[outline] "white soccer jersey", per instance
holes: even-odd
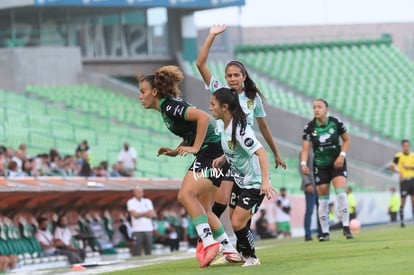
[[[244,133],[240,134],[240,126],[237,127],[236,139],[237,141],[235,145],[233,145],[231,140],[232,130],[232,121],[226,129],[223,129],[223,124],[217,124],[217,129],[221,136],[221,144],[227,160],[230,163],[232,175],[237,185],[241,188],[252,189],[252,188],[259,189],[261,188],[261,183],[262,179],[259,160],[255,152],[263,146],[257,139],[250,125],[247,125]]]
[[[249,99],[246,95],[244,91],[242,93],[238,94],[239,96],[240,105],[247,116],[247,123],[253,127],[254,123],[254,118],[257,117],[265,117],[266,115],[261,97],[257,94],[254,100]],[[224,87],[228,88],[228,87],[212,76],[208,87],[206,86],[207,89],[212,93],[213,93],[217,90]]]

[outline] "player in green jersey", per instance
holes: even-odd
[[[207,113],[192,106],[180,98],[180,92],[178,85],[184,78],[183,74],[177,66],[163,66],[153,74],[146,75],[139,80],[140,90],[139,100],[146,109],[154,109],[160,113],[168,129],[184,140],[174,149],[163,147],[158,150],[158,156],[163,155],[173,157],[179,155],[194,154],[196,158],[184,178],[178,195],[178,199],[186,209],[197,231],[198,235],[203,242],[204,252],[199,259],[201,268],[208,266],[219,253],[220,243],[223,247],[223,253],[239,255],[229,241],[221,222],[211,210],[217,188],[221,182],[220,173],[212,173],[212,161],[223,154],[220,142],[220,136],[215,133],[214,122]]]
[[[349,208],[346,193],[346,188],[347,170],[345,157],[350,144],[350,139],[345,126],[339,119],[327,115],[328,111],[328,103],[322,99],[318,99],[313,102],[314,119],[305,126],[303,133],[303,139],[301,157],[301,172],[306,175],[310,173],[309,169],[306,162],[308,158],[309,150],[312,144],[314,155],[313,172],[317,188],[319,205],[318,214],[323,234],[320,237],[320,241],[329,241],[329,230],[328,209],[331,180],[334,186],[343,225],[343,234],[348,239],[352,239],[353,236],[349,228]],[[342,147],[340,144],[340,138],[343,142]]]

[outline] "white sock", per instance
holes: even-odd
[[[196,225],[196,230],[198,235],[201,239],[203,243],[204,248],[205,248],[216,242],[213,237],[211,229],[208,223],[203,223]]]
[[[337,196],[338,208],[340,212],[341,219],[343,226],[349,226],[349,207],[346,193],[338,193]]]
[[[318,200],[319,203],[318,214],[319,219],[321,227],[322,233],[329,233],[329,225],[328,210],[329,200],[329,196],[325,196],[321,195]]]
[[[226,233],[225,232],[215,239],[219,242],[220,242],[223,247],[223,253],[237,253],[237,251],[230,242],[228,237]]]

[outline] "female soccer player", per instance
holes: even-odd
[[[249,222],[252,216],[258,209],[265,195],[269,200],[276,192],[270,182],[270,177],[268,157],[266,151],[257,139],[251,127],[247,122],[246,116],[239,102],[239,96],[235,90],[226,88],[219,88],[211,97],[210,110],[214,118],[224,121],[217,124],[217,129],[221,136],[221,145],[225,154],[213,162],[213,166],[217,168],[221,167],[227,162],[231,164],[230,168],[235,184],[232,189],[230,203],[230,217],[233,229],[236,235],[239,249],[245,260],[243,267],[261,264],[255,254],[254,239],[250,230]]]
[[[320,236],[319,241],[329,241],[329,226],[328,211],[330,188],[330,183],[332,180],[337,198],[338,206],[341,216],[344,236],[348,239],[352,239],[353,236],[349,228],[349,209],[346,192],[346,186],[347,170],[345,157],[350,144],[350,139],[345,126],[339,119],[327,115],[328,111],[328,103],[323,99],[318,99],[313,102],[314,119],[305,126],[303,133],[303,138],[301,158],[301,170],[303,174],[308,175],[309,171],[307,164],[308,156],[311,142],[313,146],[314,156],[314,167],[313,171],[317,189],[319,205],[318,214],[322,230],[322,236]],[[340,141],[340,137],[343,143],[341,148]]]
[[[204,252],[200,262],[200,267],[207,267],[219,252],[220,242],[223,246],[223,254],[232,255],[237,255],[237,252],[230,243],[222,225],[219,219],[211,212],[211,208],[217,188],[220,184],[220,177],[213,173],[209,174],[205,172],[211,170],[213,160],[223,154],[220,143],[220,137],[214,130],[213,121],[207,113],[191,106],[186,102],[179,98],[180,92],[178,85],[183,79],[183,73],[175,66],[164,66],[153,74],[146,75],[139,80],[140,88],[139,100],[146,109],[154,109],[160,113],[168,129],[174,134],[183,138],[181,144],[175,149],[163,147],[158,150],[158,155],[164,155],[174,157],[178,155],[194,154],[196,158],[184,178],[178,195],[178,199],[186,209],[191,218],[204,247]]]
[[[275,160],[275,167],[281,166],[286,170],[286,163],[280,159],[279,154],[268,125],[265,119],[266,114],[263,105],[260,92],[253,80],[250,77],[244,65],[238,61],[231,61],[226,65],[225,72],[225,77],[228,87],[235,89],[238,94],[240,103],[243,110],[247,115],[247,123],[253,127],[254,122],[254,118],[256,118],[260,131],[273,153]],[[206,64],[210,50],[216,36],[225,31],[227,27],[226,25],[213,25],[199,53],[196,64],[201,75],[208,89],[212,93],[218,89],[226,86],[219,82],[211,73]],[[233,182],[231,177],[225,177],[216,196],[213,211],[219,218],[223,213],[229,200]]]

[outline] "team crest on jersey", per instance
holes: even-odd
[[[247,107],[249,110],[253,110],[254,108],[254,102],[252,100],[248,100],[247,103]]]
[[[228,139],[227,144],[229,148],[229,149],[234,150],[234,145],[232,141],[230,139],[229,141]]]

